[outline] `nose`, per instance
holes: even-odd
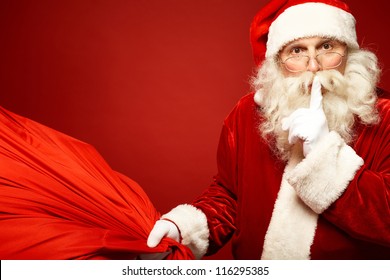
[[[310,57],[308,64],[307,70],[312,72],[315,73],[320,70],[320,66],[316,58],[317,57]]]

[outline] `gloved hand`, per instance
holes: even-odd
[[[156,222],[148,237],[147,245],[152,248],[156,247],[161,241],[165,237],[170,238],[178,242],[180,241],[180,234],[179,230],[176,225],[172,222],[167,220],[161,219]],[[139,256],[141,259],[148,260],[160,260],[165,258],[171,252],[163,252],[165,253],[147,254],[143,254]]]
[[[161,219],[156,222],[153,228],[150,233],[147,241],[147,245],[152,248],[155,247],[161,242],[162,238],[167,237],[172,239],[178,242],[180,241],[180,233],[176,225],[172,222],[167,220]]]
[[[175,224],[167,220],[158,220],[155,224],[149,235],[148,239],[146,243],[150,248],[156,247],[161,241],[165,237],[170,238],[178,242],[180,241],[180,234],[179,230]],[[163,252],[165,253],[146,254],[142,254],[138,256],[141,260],[162,260],[172,252]]]
[[[282,129],[290,131],[289,132],[288,140],[290,144],[295,144],[299,139],[303,140],[303,153],[305,157],[311,152],[313,148],[319,141],[322,138],[329,133],[329,130],[326,117],[323,110],[322,103],[321,85],[317,76],[315,76],[312,85],[310,101],[310,104],[309,108],[302,108],[295,110],[289,117],[282,119]]]

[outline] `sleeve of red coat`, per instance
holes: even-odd
[[[182,243],[190,248],[196,257],[200,259],[203,255],[214,253],[229,241],[235,230],[236,202],[236,158],[237,154],[235,126],[236,116],[239,110],[236,106],[225,120],[220,137],[217,154],[218,172],[210,186],[190,205],[180,205],[162,217],[175,221],[180,229],[183,240]]]
[[[235,193],[236,179],[236,148],[235,146],[236,142],[234,134],[225,123],[223,127],[220,139],[217,156],[218,170],[218,175],[215,176],[213,184],[211,184],[199,198],[193,202],[194,206],[200,209],[206,214],[209,228],[209,243],[208,254],[214,253],[227,243],[233,234],[235,227],[234,225],[236,213],[236,197]]]
[[[324,217],[356,238],[376,243],[390,247],[390,103],[388,99],[387,102],[381,105],[381,124],[373,128],[367,128],[366,138],[358,139],[356,146],[361,150],[360,155],[364,160],[364,164],[358,171],[346,190],[340,198],[324,212]]]
[[[390,247],[390,132],[389,128],[390,122],[390,104],[389,99],[383,98],[377,103],[381,114],[381,121],[378,125],[364,127],[353,146],[348,146],[337,133],[333,132],[323,141],[321,147],[317,148],[292,171],[288,179],[303,201],[316,212],[355,238]]]

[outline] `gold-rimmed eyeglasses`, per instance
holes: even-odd
[[[334,69],[341,65],[344,57],[345,56],[337,52],[329,52],[324,52],[320,53],[313,57],[306,55],[299,55],[291,56],[284,60],[279,62],[289,71],[295,73],[302,72],[306,71],[311,58],[317,59],[316,60],[323,70]]]

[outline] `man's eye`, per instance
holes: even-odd
[[[330,44],[329,43],[325,43],[324,45],[323,43],[323,48],[324,50],[328,50],[332,48]]]
[[[291,51],[292,54],[297,54],[301,53],[301,49],[299,48],[293,48]]]

